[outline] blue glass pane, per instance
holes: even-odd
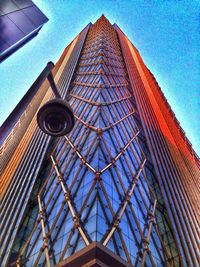
[[[8,14],[8,16],[22,31],[26,34],[28,34],[29,33],[35,29],[35,26],[22,11],[18,11]]]
[[[9,47],[7,43],[0,37],[0,53],[4,51]]]
[[[34,3],[30,0],[12,0],[16,5],[17,6],[21,9],[22,8],[28,7],[34,5]]]
[[[23,9],[23,11],[29,18],[34,23],[36,27],[38,27],[43,24],[47,21],[48,21],[48,20],[44,14],[35,6],[33,6]]]
[[[9,0],[1,0],[0,3],[0,10],[5,14],[9,14],[7,13],[13,12],[19,9],[19,8],[13,1]]]
[[[22,38],[24,37],[24,35],[20,29],[6,16],[1,16],[0,19],[0,33],[2,38],[10,45],[11,45],[18,41]]]

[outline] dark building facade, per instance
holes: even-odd
[[[0,3],[0,62],[7,58],[9,56],[39,33],[38,32],[42,27],[48,20],[48,19],[34,3],[30,0],[1,0]]]
[[[2,266],[130,266],[199,266],[199,160],[169,106],[154,77],[144,64],[137,50],[116,24],[112,25],[103,15],[95,24],[89,24],[67,47],[55,67],[53,73],[59,91],[63,98],[67,99],[74,111],[76,122],[72,132],[67,136],[56,138],[50,137],[41,132],[36,123],[36,113],[40,106],[53,97],[47,83],[43,84],[38,91],[29,90],[22,100],[1,127],[1,177],[0,181],[1,213],[1,232],[0,249]]]

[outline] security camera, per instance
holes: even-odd
[[[71,131],[75,123],[73,111],[69,104],[66,100],[62,99],[60,94],[56,86],[52,72],[51,72],[54,67],[54,62],[48,62],[46,66],[36,80],[32,86],[34,91],[38,90],[46,78],[48,79],[51,88],[53,93],[56,98],[45,103],[40,109],[37,114],[37,120],[39,128],[45,133],[52,136],[61,136],[65,135]]]
[[[62,99],[57,98],[52,100],[51,100],[44,104],[40,109],[37,114],[37,121],[39,126],[42,131],[49,135],[53,136],[57,136],[57,137],[65,135],[71,131],[73,127],[75,122],[72,108],[70,106],[67,101]]]

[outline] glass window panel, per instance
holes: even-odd
[[[79,251],[80,250],[85,247],[85,243],[82,238],[79,238],[78,244],[77,244],[75,252]]]
[[[107,246],[109,249],[115,253],[116,253],[115,246],[114,245],[113,238],[111,238],[108,243]]]
[[[35,6],[33,6],[23,9],[23,11],[33,22],[36,26],[37,27],[38,27],[43,24],[47,21],[48,21],[48,20],[44,14]]]
[[[23,8],[28,7],[34,5],[34,3],[30,0],[12,0],[12,3],[13,1],[16,5],[17,6],[20,8]]]
[[[4,15],[3,11],[0,10],[0,16]]]
[[[7,49],[9,48],[9,46],[0,36],[0,53],[1,53]],[[0,32],[1,30],[1,24],[0,26]]]
[[[11,45],[15,43],[25,36],[23,32],[6,16],[1,16],[0,19],[0,25],[1,37],[10,45]]]
[[[19,8],[13,1],[9,0],[1,0],[0,3],[0,10],[5,14],[9,14],[7,13],[13,12],[19,9]]]

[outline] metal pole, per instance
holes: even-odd
[[[49,72],[48,76],[47,77],[48,80],[50,84],[52,90],[56,98],[61,98],[60,93],[59,93],[54,81],[54,79],[51,71],[54,67],[54,63],[52,62],[48,62],[46,67]]]
[[[51,88],[56,98],[61,98],[60,94],[59,93],[55,84],[53,76],[51,71],[54,67],[54,63],[52,62],[48,62],[46,67],[43,70],[34,83],[34,86],[38,88],[40,87],[45,80],[47,78],[49,82]]]

